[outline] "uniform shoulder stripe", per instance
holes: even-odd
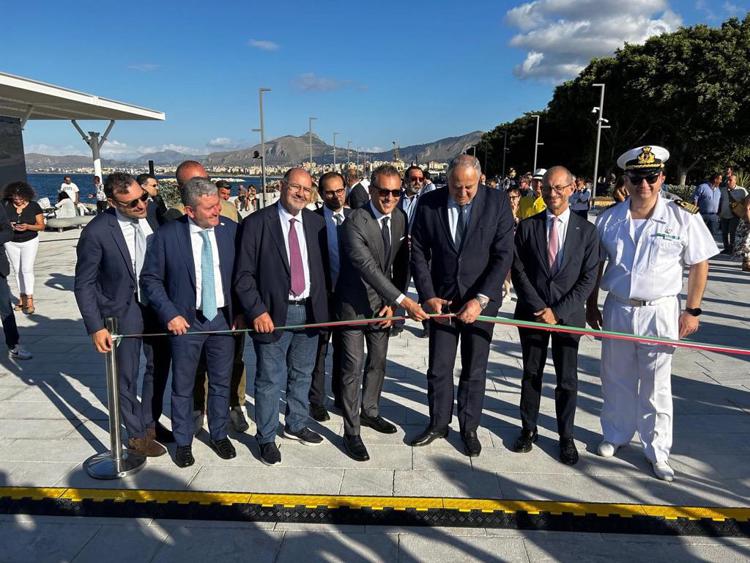
[[[669,203],[672,203],[683,209],[689,213],[693,214],[697,214],[699,211],[699,207],[694,204],[684,200],[673,200]]]

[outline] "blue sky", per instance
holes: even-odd
[[[258,86],[273,88],[265,97],[266,138],[306,132],[309,116],[315,116],[314,130],[331,144],[333,131],[339,131],[336,144],[386,150],[396,138],[402,146],[489,128],[546,105],[556,82],[574,73],[594,55],[605,54],[626,41],[638,41],[653,33],[699,22],[716,25],[730,15],[743,16],[750,6],[750,0],[563,0],[454,2],[445,0],[400,2],[288,1],[131,1],[126,3],[83,1],[69,3],[0,1],[0,10],[6,23],[0,48],[0,70],[166,112],[166,122],[117,123],[106,147],[108,156],[128,156],[169,147],[204,152],[256,144],[258,136],[250,130],[258,126]],[[86,147],[68,122],[29,122],[24,135],[26,150],[54,154],[85,153]],[[86,130],[105,128],[93,122],[84,124]]]

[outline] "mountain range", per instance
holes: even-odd
[[[175,165],[184,160],[192,159],[200,161],[209,168],[220,166],[250,166],[260,162],[252,157],[255,151],[260,151],[260,144],[248,148],[211,153],[206,155],[191,155],[172,150],[167,150],[143,155],[133,159],[121,160],[103,159],[102,165],[109,168],[141,166],[151,160],[158,166]],[[399,152],[400,158],[408,164],[412,162],[425,163],[431,161],[447,161],[479,142],[482,132],[476,131],[461,136],[444,138],[430,143],[400,147]],[[268,165],[290,165],[302,163],[309,159],[309,138],[307,133],[299,136],[287,135],[266,142],[266,157]],[[26,168],[31,172],[38,170],[52,168],[78,168],[91,166],[91,158],[87,156],[75,155],[54,156],[35,153],[26,153]],[[333,162],[333,146],[326,143],[313,133],[312,138],[313,161],[326,164]],[[368,153],[368,160],[393,161],[393,150],[374,153]],[[346,147],[336,147],[336,154],[338,163],[346,161]],[[350,160],[355,160],[355,150],[350,151]]]

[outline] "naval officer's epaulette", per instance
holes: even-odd
[[[669,203],[672,203],[692,214],[695,214],[699,212],[699,207],[696,205],[684,200],[673,200]]]

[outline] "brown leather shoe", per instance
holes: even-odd
[[[136,438],[138,437],[131,437],[128,441],[128,448],[138,453],[147,457],[158,457],[165,454],[167,451],[165,447],[152,439],[148,437]]]

